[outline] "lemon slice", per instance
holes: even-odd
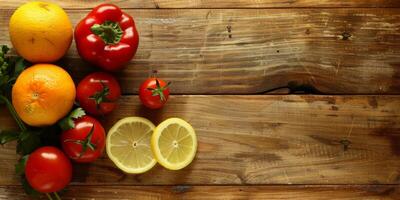
[[[197,140],[195,132],[191,125],[185,121],[181,119],[177,118],[170,118],[158,125],[155,129],[151,139],[151,146],[155,157],[159,164],[170,170],[178,170],[183,168],[190,164],[194,158],[197,150]]]
[[[128,117],[120,120],[109,130],[107,137],[106,151],[108,156],[115,164],[118,168],[127,173],[137,174],[146,172],[152,168],[157,162],[153,156],[150,145],[150,139],[155,127],[153,123],[145,118],[137,117]]]

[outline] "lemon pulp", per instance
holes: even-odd
[[[190,124],[183,120],[178,118],[171,118],[166,120],[156,127],[152,136],[151,141],[151,145],[154,156],[159,164],[170,170],[178,170],[183,168],[190,164],[194,158],[197,150],[197,138],[195,132],[193,128]]]
[[[106,150],[109,157],[115,164],[118,168],[127,173],[132,173],[134,174],[143,173],[151,169],[157,162],[153,156],[150,145],[150,140],[155,127],[153,123],[144,118],[138,117],[127,117],[117,122],[108,132]]]

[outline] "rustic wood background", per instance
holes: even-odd
[[[196,130],[199,138],[199,147],[196,159],[188,168],[180,171],[168,171],[158,166],[143,175],[127,175],[118,170],[105,155],[95,163],[75,166],[73,182],[62,195],[66,199],[234,199],[400,199],[400,1],[392,0],[214,0],[111,0],[135,18],[140,34],[140,45],[137,54],[126,69],[116,74],[121,83],[124,95],[121,99],[119,109],[103,121],[107,129],[120,118],[133,115],[147,117],[155,123],[172,116],[178,116],[190,122]],[[139,84],[153,72],[157,71],[159,77],[172,81],[172,96],[164,110],[151,111],[141,106],[136,94]],[[15,144],[8,144],[0,148],[0,199],[26,199],[14,171],[16,161]],[[81,61],[73,44],[66,57],[58,63],[68,69],[76,81],[96,69]],[[75,24],[93,7],[103,1],[57,0]],[[8,20],[15,9],[26,0],[0,1],[0,44],[10,44],[8,33]],[[17,128],[5,108],[0,106],[0,129]]]

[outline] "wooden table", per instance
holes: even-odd
[[[120,118],[128,116],[144,116],[156,123],[174,115],[190,122],[197,132],[199,140],[198,154],[194,162],[182,171],[169,171],[158,166],[149,172],[141,175],[128,175],[118,170],[106,156],[91,164],[75,165],[73,182],[63,195],[64,199],[226,199],[400,199],[400,1],[392,0],[200,0],[113,0],[135,18],[140,34],[140,47],[135,57],[126,69],[116,74],[122,86],[124,95],[120,101],[119,109],[103,121],[107,129]],[[142,107],[136,94],[140,83],[156,69],[158,76],[172,82],[173,95],[164,110],[151,111]],[[14,166],[18,157],[15,152],[15,144],[8,144],[0,149],[0,199],[26,199],[14,172]],[[65,59],[60,62],[74,77],[76,81],[96,69],[81,61],[73,44]],[[99,1],[58,0],[75,25]],[[0,44],[10,44],[8,33],[8,22],[13,10],[25,0],[0,0]],[[0,107],[0,129],[17,128],[5,108]]]

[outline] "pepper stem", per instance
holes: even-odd
[[[120,26],[117,22],[109,21],[105,21],[104,23],[100,24],[95,24],[91,27],[91,31],[96,35],[100,37],[106,44],[115,44],[119,43],[122,37],[123,32]]]

